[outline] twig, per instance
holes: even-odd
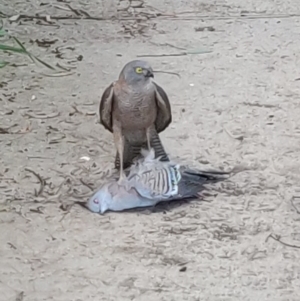
[[[209,31],[215,31],[215,28],[212,26],[202,26],[200,27],[196,27],[195,30],[197,32],[201,32],[206,30]]]
[[[45,180],[37,173],[34,171],[28,168],[25,168],[25,170],[31,173],[37,177],[40,183],[40,187],[38,193],[35,189],[35,195],[36,197],[40,196],[43,191],[46,184]]]
[[[58,143],[67,137],[66,136],[63,132],[62,135],[62,136],[58,138],[54,139],[50,139],[48,143],[50,144],[54,144]]]
[[[66,4],[67,7],[78,16],[82,16],[80,12],[77,10],[73,8],[68,4]]]
[[[79,110],[76,105],[72,105],[72,107],[74,110],[74,112],[69,113],[69,116],[72,116],[76,113],[86,116],[93,116],[97,114],[94,112],[85,112],[85,113]]]
[[[173,45],[169,43],[157,43],[149,41],[150,43],[156,46],[160,46],[161,47],[166,46],[180,50],[186,51],[185,50],[187,49],[185,48]]]
[[[68,179],[64,178],[64,179],[58,187],[56,191],[57,192],[52,193],[51,191],[51,194],[48,190],[47,193],[48,195],[55,196],[57,198],[60,196],[59,193],[65,183],[67,183]]]
[[[36,23],[38,25],[45,26],[54,27],[58,29],[60,28],[60,25],[49,23],[42,23],[42,21],[41,20],[37,20]]]
[[[57,73],[49,74],[41,73],[41,75],[48,77],[62,77],[72,75],[76,73],[74,72],[59,72]]]
[[[51,20],[88,20],[103,21],[107,21],[107,19],[100,17],[95,17],[91,16],[87,13],[80,10],[85,16],[86,17],[80,16],[51,16]],[[44,16],[28,15],[23,14],[19,15],[16,21],[18,21],[21,19],[33,19],[42,20],[48,22],[49,22],[49,16]],[[145,19],[141,17],[136,16],[138,17],[130,17],[118,18],[118,21],[135,20],[135,21],[138,20]],[[5,15],[5,17],[10,18],[13,16]]]
[[[157,16],[158,17],[162,16],[173,17],[174,17],[175,19],[176,15],[175,13],[165,13],[161,10],[152,6],[148,5],[144,6],[151,9],[155,12],[152,13],[142,12],[141,13],[149,15]]]
[[[57,62],[56,66],[65,71],[71,72],[69,71],[71,70],[67,68],[62,66],[58,63]]]
[[[87,17],[83,18],[82,16],[51,16],[51,19],[54,20],[76,20],[87,19],[92,20],[105,21],[105,19],[100,17]],[[22,14],[18,16],[18,20],[23,19],[34,19],[43,20],[47,22],[49,21],[49,16],[30,15],[28,15]],[[9,16],[7,15],[8,18],[10,18],[13,16]]]
[[[175,72],[163,71],[154,71],[154,73],[163,73],[175,75],[179,77],[180,78],[181,78],[180,74]]]
[[[185,48],[173,45],[169,43],[165,43],[165,45],[173,48],[181,50],[185,50]],[[163,44],[162,45],[163,47]]]
[[[8,242],[7,244],[13,249],[17,250],[17,246],[16,248],[12,243]]]
[[[259,107],[270,108],[275,108],[279,106],[275,105],[267,104],[251,103],[247,102],[243,102],[244,105],[251,106]]]
[[[91,17],[88,13],[81,9],[73,9],[69,4],[65,4],[69,7],[68,8],[61,6],[58,5],[54,5],[54,7],[65,11],[73,11],[77,16],[81,16],[81,14],[82,14],[88,17]]]
[[[243,141],[244,137],[242,135],[236,136],[235,136],[228,131],[224,126],[223,128],[228,135],[232,138],[240,141]]]
[[[137,55],[137,57],[164,57],[181,56],[189,55],[202,54],[210,53],[213,51],[209,50],[203,50],[199,51],[187,51],[179,53],[169,54],[151,54]]]
[[[180,56],[184,56],[188,54],[185,52],[181,53],[167,54],[152,54],[154,55],[149,54],[141,55],[137,55],[137,57],[165,57]]]
[[[38,208],[32,208],[28,210],[31,212],[40,214],[44,214],[44,212],[40,209],[44,207],[40,206],[36,207]]]
[[[67,213],[64,213],[62,217],[59,221],[60,222],[62,222],[66,216],[68,213],[69,215],[69,212],[65,212]]]
[[[162,17],[161,19],[174,20],[205,20],[221,20],[244,19],[266,19],[279,18],[277,19],[287,18],[300,17],[300,14],[289,14],[267,15],[269,14],[263,15],[240,15],[222,16],[214,15],[216,16],[202,15],[194,15],[186,17],[177,17],[181,13],[173,14],[158,13],[156,14],[148,14],[149,18],[153,18]],[[92,17],[87,13],[80,10],[77,11],[83,13],[86,17],[78,16],[51,16],[51,20],[90,20],[103,21],[107,21],[107,19],[100,17]],[[21,14],[13,21],[18,21],[21,19],[34,19],[43,20],[47,22],[49,21],[49,16],[43,16],[29,15]],[[134,20],[139,20],[143,18],[139,17],[124,17],[122,18],[118,18],[119,21]],[[8,18],[15,17],[12,15],[8,15],[0,12],[0,14],[4,19],[4,17]]]
[[[118,11],[127,11],[131,8],[143,8],[144,6],[144,1],[139,1],[140,3],[136,5],[132,5],[131,2],[133,2],[129,0],[129,3],[126,7],[122,8],[118,8]]]
[[[69,214],[71,209],[74,204],[70,205],[66,205],[62,204],[61,205],[59,208],[64,211],[66,212],[64,213],[63,214],[63,215],[61,219],[60,218],[59,222],[62,222],[67,215]]]
[[[90,14],[85,11],[81,9],[77,10],[80,12],[88,18],[91,18]]]
[[[300,196],[293,196],[291,199],[291,203],[293,207],[299,215],[300,213],[300,212],[297,208],[294,203],[294,199],[299,198],[300,198]]]
[[[282,241],[281,240],[280,238],[282,237],[278,235],[273,236],[275,235],[271,234],[266,238],[265,242],[267,242],[269,238],[271,238],[276,241],[282,244],[283,245],[288,247],[300,249],[300,246],[289,244]]]
[[[94,188],[92,186],[85,182],[84,181],[83,179],[80,179],[80,181],[83,185],[87,187],[92,191],[94,191]]]
[[[91,194],[89,193],[87,193],[80,195],[73,193],[71,194],[70,194],[73,198],[80,199],[87,198],[91,196]]]
[[[122,8],[119,8],[116,10],[121,12],[122,11],[128,11],[130,9],[131,5],[129,3],[126,7]]]
[[[58,9],[60,9],[66,11],[70,11],[70,9],[59,5],[54,5],[52,6]]]
[[[56,159],[54,157],[50,157],[36,156],[27,156],[28,159],[38,159],[47,160],[51,160]]]
[[[160,19],[165,19],[186,20],[190,21],[191,20],[200,20],[198,19],[205,20],[223,20],[242,19],[266,19],[279,18],[279,19],[283,18],[287,18],[300,17],[300,14],[281,14],[275,15],[267,14],[265,15],[240,15],[222,16],[214,15],[216,16],[202,15],[195,15],[184,17],[180,17],[176,16],[172,18],[162,18]]]
[[[72,116],[76,113],[83,115],[85,114],[78,110],[78,109],[76,105],[71,105],[71,106],[74,110],[74,112],[72,112],[68,115]]]
[[[31,114],[26,112],[24,115],[25,116],[27,116],[31,118],[40,119],[48,119],[57,117],[61,114],[59,112],[50,114],[49,115],[37,116],[39,115]]]

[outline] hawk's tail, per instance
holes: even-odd
[[[157,132],[154,132],[151,138],[151,147],[154,148],[155,154],[155,158],[161,157],[160,160],[161,161],[170,161],[168,156],[162,144],[159,136]]]
[[[124,170],[125,169],[131,166],[135,158],[139,157],[141,154],[141,148],[145,145],[139,146],[132,145],[127,141],[125,139],[124,144],[123,165]],[[119,170],[120,168],[120,159],[118,151],[116,154],[115,161],[115,168]]]
[[[123,168],[125,169],[131,166],[134,160],[135,159],[141,156],[141,149],[143,148],[147,148],[147,143],[143,143],[142,145],[132,145],[127,141],[125,139],[124,145]],[[150,141],[151,145],[151,146],[154,150],[155,154],[155,158],[161,157],[159,161],[170,161],[168,156],[164,149],[158,134],[155,132],[152,136]],[[120,168],[120,160],[119,155],[117,152],[115,159],[115,168],[119,170]]]

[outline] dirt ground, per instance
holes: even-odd
[[[147,1],[144,7],[119,11],[119,20],[54,20],[54,16],[80,15],[102,16],[102,1],[70,1],[70,5],[78,11],[71,12],[64,0],[18,2],[3,0],[0,11],[9,15],[50,15],[54,23],[27,17],[11,23],[5,20],[5,27],[20,39],[30,51],[54,66],[58,64],[67,68],[60,76],[22,56],[8,56],[17,65],[0,69],[1,142],[0,173],[0,300],[63,300],[150,300],[223,300],[300,300],[300,234],[299,229],[300,215],[299,182],[300,158],[300,108],[299,103],[300,79],[300,7],[297,0],[201,1]],[[112,135],[98,123],[98,106],[103,89],[116,78],[124,64],[140,55],[179,54],[184,55],[147,57],[154,69],[180,74],[157,73],[155,79],[168,93],[172,106],[173,122],[160,137],[171,157],[197,167],[230,169],[238,165],[248,166],[250,170],[237,174],[229,180],[213,187],[205,202],[194,201],[180,204],[168,210],[150,214],[147,210],[122,213],[93,214],[78,206],[71,207],[69,211],[60,210],[60,204],[70,204],[79,197],[83,200],[112,172],[115,153]],[[42,192],[38,175],[46,185]]]

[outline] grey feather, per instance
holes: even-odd
[[[134,208],[154,206],[159,202],[177,200],[197,197],[199,192],[204,189],[204,184],[212,183],[228,179],[229,173],[223,172],[209,172],[194,170],[184,166],[171,162],[164,162],[154,158],[153,148],[149,153],[143,152],[143,157],[135,162],[130,168],[126,170],[127,178],[123,184],[118,184],[117,179],[111,179],[100,188],[88,201],[86,206],[90,211],[102,214],[107,211],[121,211]]]

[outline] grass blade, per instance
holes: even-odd
[[[3,21],[4,20],[0,19],[0,31],[3,31]]]
[[[38,58],[39,57],[33,56],[35,60],[36,60],[48,68],[52,70],[56,70],[56,69],[47,63]]]
[[[7,32],[1,28],[0,29],[0,37],[2,37],[8,34],[7,33]]]
[[[53,67],[47,63],[30,53],[19,40],[15,37],[11,37],[18,45],[20,48],[15,47],[2,44],[0,44],[0,51],[9,51],[17,53],[25,54],[33,61],[31,62],[35,62],[35,60],[39,62],[46,67],[52,70],[56,70],[57,69]],[[6,31],[0,26],[0,37],[7,35]],[[1,68],[5,67],[8,63],[9,62],[0,61],[0,68]]]
[[[5,66],[9,64],[9,62],[1,61],[0,62],[0,69],[5,67]]]
[[[12,37],[17,44],[24,50],[24,53],[26,53],[32,61],[33,63],[34,61],[34,60],[32,56],[26,49],[22,43],[15,37]]]
[[[25,47],[23,45],[16,37],[12,37],[15,41],[20,47],[20,49],[21,47],[26,54],[27,52],[27,51]]]
[[[2,44],[0,44],[0,50],[5,51],[9,51],[17,53],[27,53],[26,51],[24,52],[24,50],[20,48],[17,48],[15,47]]]

